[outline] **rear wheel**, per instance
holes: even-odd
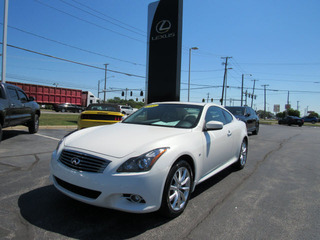
[[[29,133],[32,134],[37,133],[39,128],[39,116],[36,114],[35,113],[33,120],[31,120],[28,126]]]
[[[242,142],[241,146],[238,160],[234,165],[235,168],[239,169],[243,169],[247,161],[247,152],[248,150],[247,141],[245,138]]]
[[[185,160],[180,160],[172,167],[167,177],[164,189],[161,208],[160,207],[160,212],[165,216],[171,218],[177,217],[183,212],[186,207],[190,197],[192,187],[193,179],[193,174],[190,166]]]

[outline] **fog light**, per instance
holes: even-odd
[[[139,195],[133,194],[123,194],[124,199],[125,198],[129,201],[135,203],[146,203],[144,199]]]

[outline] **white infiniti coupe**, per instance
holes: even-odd
[[[145,213],[159,210],[163,214],[169,217],[175,217],[183,212],[196,185],[231,165],[239,169],[243,168],[247,159],[248,140],[246,127],[244,123],[236,119],[232,114],[222,107],[214,104],[198,104],[174,102],[149,104],[119,123],[80,130],[66,136],[61,140],[53,153],[50,166],[51,170],[50,177],[55,187],[63,193],[77,200],[90,204],[135,213]]]

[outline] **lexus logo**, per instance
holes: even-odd
[[[71,160],[71,164],[75,166],[78,166],[80,163],[80,159],[75,157],[74,156]]]
[[[171,28],[171,22],[168,20],[163,20],[159,22],[158,23],[156,26],[156,30],[159,34],[163,34],[168,32]]]

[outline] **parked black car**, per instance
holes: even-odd
[[[259,131],[259,118],[256,113],[251,107],[245,106],[226,106],[225,108],[231,112],[235,117],[242,121],[246,123],[247,129],[248,132],[252,132],[253,135],[257,135]]]
[[[39,105],[35,102],[33,97],[28,97],[22,89],[14,85],[9,84],[5,83],[0,83],[0,143],[2,138],[2,128],[4,128],[19,125],[23,125],[28,127],[29,133],[33,134],[37,132],[39,127],[40,109]]]
[[[300,127],[304,124],[304,120],[302,118],[294,116],[288,116],[284,118],[279,120],[278,123],[279,124],[287,124],[289,126],[294,125],[298,125]]]
[[[314,124],[319,121],[318,118],[309,116],[308,116],[301,118],[305,121],[303,122],[312,122],[310,123]]]
[[[65,103],[61,104],[55,105],[53,107],[56,112],[79,112],[79,113],[83,111],[83,108],[79,106],[69,103]]]

